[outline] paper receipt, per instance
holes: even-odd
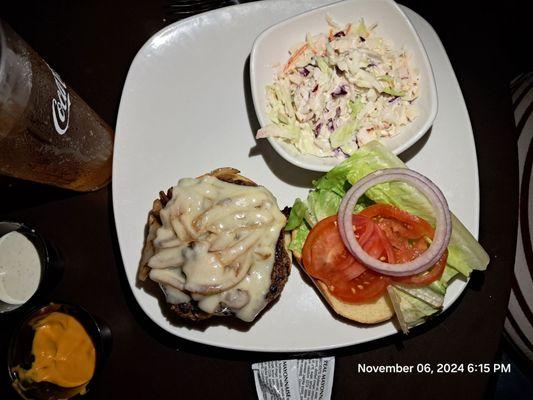
[[[335,360],[334,356],[324,358],[285,360],[251,364],[259,400],[330,400],[332,388]]]

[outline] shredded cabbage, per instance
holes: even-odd
[[[418,115],[412,103],[418,97],[419,75],[411,66],[408,54],[403,50],[395,50],[391,43],[374,34],[376,24],[368,27],[362,18],[357,25],[348,24],[343,28],[328,16],[329,34],[323,33],[315,35],[307,34],[304,42],[292,48],[290,59],[275,76],[274,83],[266,88],[267,112],[272,123],[257,132],[257,138],[272,137],[290,144],[297,152],[323,157],[334,157],[343,159],[354,153],[360,146],[371,141],[396,135],[400,127],[409,123]]]

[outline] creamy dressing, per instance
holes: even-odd
[[[207,313],[217,313],[230,309],[238,318],[251,322],[266,305],[266,299],[271,283],[271,273],[275,258],[275,246],[286,221],[271,193],[263,187],[245,186],[224,182],[212,176],[205,176],[197,179],[182,179],[172,190],[172,198],[160,212],[162,225],[157,231],[153,242],[155,251],[147,265],[152,268],[148,277],[160,284],[169,303],[177,304],[189,301],[191,297],[198,302],[198,307]]]
[[[22,304],[29,300],[36,291],[40,282],[41,274],[41,263],[37,250],[31,241],[19,232],[14,231],[5,235],[0,238],[0,300],[10,304]]]

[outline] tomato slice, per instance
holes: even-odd
[[[313,278],[318,279],[325,283],[332,294],[341,300],[354,303],[372,300],[380,296],[385,290],[391,280],[389,277],[378,274],[366,269],[363,265],[356,260],[344,245],[337,226],[337,215],[321,220],[310,232],[304,245],[302,255],[304,267]],[[374,222],[369,218],[355,215],[352,220],[354,225],[356,236],[365,250],[370,254],[377,257],[387,257],[387,253],[391,251],[386,249],[390,245]]]
[[[441,278],[443,273],[446,266],[447,258],[448,254],[447,249],[444,253],[434,266],[430,268],[430,269],[419,274],[403,277],[393,277],[393,280],[400,283],[418,285],[426,285],[431,283]]]
[[[331,216],[321,221],[312,229],[307,238],[303,249],[302,256],[305,269],[312,277],[327,281],[329,277],[338,274],[355,275],[363,273],[365,268],[359,263],[355,259],[345,247],[337,227],[337,220],[336,216]]]
[[[411,261],[418,257],[429,247],[426,238],[433,238],[434,234],[434,230],[429,223],[422,218],[414,215],[390,205],[384,204],[373,204],[358,214],[363,215],[374,220],[392,246],[395,258],[397,263],[403,263]],[[420,274],[404,277],[391,277],[394,281],[408,284],[425,285],[430,283],[440,278],[446,266],[447,252],[445,252],[439,261],[430,269]]]
[[[375,299],[382,295],[391,281],[415,285],[426,285],[440,278],[446,266],[447,251],[432,268],[420,274],[404,277],[394,277],[383,275],[368,269],[355,259],[343,243],[337,224],[337,216],[333,215],[319,222],[310,232],[304,245],[302,255],[304,267],[309,275],[327,285],[329,291],[340,300],[352,303],[358,303]],[[434,230],[428,222],[421,218],[392,206],[384,204],[374,204],[351,218],[356,237],[363,249],[373,257],[389,263],[404,263],[414,259],[428,249],[427,238],[433,239]]]
[[[388,219],[388,227],[399,236],[408,239],[416,239],[422,236],[434,237],[434,229],[428,222],[421,218],[391,205],[385,204],[374,204],[364,209],[358,214],[370,218],[377,219],[378,225],[381,219]]]
[[[362,274],[351,280],[335,279],[328,284],[329,291],[338,299],[351,303],[357,303],[374,300],[381,296],[385,291],[387,287],[391,282],[390,277],[371,271],[373,270],[366,269]]]

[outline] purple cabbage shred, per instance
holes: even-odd
[[[310,71],[305,67],[299,70],[300,75],[304,77],[307,77],[309,75]]]
[[[319,136],[320,132],[321,129],[323,124],[320,122],[315,126],[314,130],[315,134],[315,138],[317,138]]]
[[[349,156],[350,155],[346,153],[339,147],[333,150],[335,156],[340,157],[338,156],[342,156],[344,158],[348,158]]]
[[[331,94],[332,98],[335,98],[346,95],[347,93],[347,89],[346,85],[341,85],[335,89]]]
[[[335,129],[333,119],[330,118],[327,122],[327,127],[330,132],[333,132]]]

